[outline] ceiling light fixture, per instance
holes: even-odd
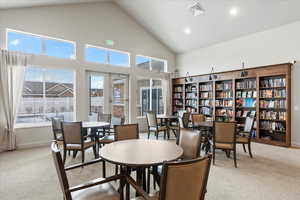
[[[203,8],[199,2],[193,2],[192,4],[188,5],[189,10],[192,12],[193,16],[197,16],[201,15],[205,13],[205,9]]]
[[[239,12],[239,9],[237,7],[233,7],[229,10],[229,14],[232,16],[236,16]]]
[[[184,29],[184,33],[188,35],[191,34],[191,29],[187,27],[187,28]]]

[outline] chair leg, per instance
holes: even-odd
[[[166,131],[164,129],[164,141],[166,138]]]
[[[106,178],[106,162],[104,161],[103,160],[102,164],[103,178]]]
[[[150,191],[150,177],[151,179],[150,175],[151,171],[150,172],[150,168],[151,167],[147,168],[147,193],[151,192]]]
[[[96,145],[93,146],[93,151],[95,158],[95,160],[98,156],[97,157]]]
[[[235,168],[237,168],[237,164],[236,155],[236,149],[233,150],[234,162]]]
[[[247,153],[246,148],[244,143],[242,144],[243,146],[244,152]]]
[[[156,136],[157,141],[158,139],[158,131],[155,132]]]
[[[150,137],[150,131],[148,131],[148,140]]]
[[[73,158],[76,158],[77,152],[79,151],[75,150],[73,152]]]
[[[117,175],[119,170],[119,169],[118,165],[115,165],[115,175]]]
[[[84,163],[85,157],[85,151],[83,150],[81,151],[82,157],[82,163]]]
[[[251,149],[251,142],[249,142],[248,145],[248,149],[250,157],[253,158],[252,152]]]
[[[63,164],[65,164],[66,160],[67,152],[68,151],[64,149],[63,152]]]
[[[215,148],[213,146],[213,165],[215,165]]]

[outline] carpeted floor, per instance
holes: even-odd
[[[253,148],[254,158],[252,159],[246,154],[242,150],[241,146],[238,147],[238,169],[234,168],[232,159],[227,159],[223,152],[218,152],[216,156],[216,165],[212,166],[208,184],[207,200],[295,200],[300,199],[300,150],[296,149],[290,149],[253,143]],[[0,200],[54,200],[63,199],[58,180],[51,156],[50,147],[37,148],[8,152],[0,154]],[[94,178],[101,177],[101,164],[96,164],[91,166],[74,170],[68,173],[69,180],[71,185],[75,185]],[[68,158],[67,165],[78,162],[80,162],[80,154],[78,154],[76,159]],[[114,167],[109,165],[107,175],[114,173]],[[86,157],[88,161],[94,157],[91,150]]]

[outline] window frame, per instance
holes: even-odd
[[[85,44],[84,51],[84,61],[90,63],[106,65],[108,65],[116,67],[121,67],[130,68],[131,66],[130,57],[131,59],[131,54],[128,52],[120,50],[108,48],[100,46],[93,45],[89,44]],[[88,48],[93,48],[101,50],[105,50],[106,52],[106,54],[105,63],[101,63],[97,62],[89,61],[86,59],[87,55],[86,49]],[[128,65],[115,65],[110,63],[110,55],[109,53],[110,51],[118,53],[126,54],[128,57]]]
[[[33,66],[28,66],[28,68],[37,68],[42,69],[43,73],[42,78],[43,76],[43,82],[42,80],[43,86],[43,98],[42,96],[43,102],[43,115],[46,115],[47,104],[45,82],[46,84],[45,71],[48,70],[66,70],[73,74],[73,102],[73,121],[76,121],[77,112],[76,99],[77,92],[76,89],[76,70],[68,68],[57,68],[53,67]],[[22,123],[17,123],[17,121],[15,121],[15,127],[18,128],[25,128],[42,127],[51,126],[51,121],[36,122]],[[18,112],[17,110],[16,118],[18,118]],[[23,97],[23,93],[21,96],[21,100]],[[24,82],[25,84],[25,79]]]
[[[164,62],[164,71],[159,73],[167,73],[168,71],[168,61],[165,59],[158,58],[154,57],[146,56],[138,54],[136,54],[135,59],[135,67],[138,68],[137,66],[136,59],[138,57],[143,57],[149,59],[150,59],[149,66],[149,71],[152,72],[153,72],[152,65],[152,60],[156,60],[159,61]]]
[[[6,48],[8,51],[8,33],[11,32],[16,33],[23,34],[39,38],[41,39],[41,54],[34,54],[37,55],[46,56],[48,57],[60,59],[69,60],[77,60],[77,45],[75,41],[66,40],[64,39],[52,37],[44,35],[41,35],[33,33],[18,30],[7,28],[6,29],[5,39],[6,41]],[[46,49],[45,40],[49,39],[47,40],[53,40],[62,42],[69,43],[74,45],[74,58],[66,58],[54,56],[50,56],[46,54]]]

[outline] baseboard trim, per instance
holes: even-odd
[[[25,149],[39,147],[41,147],[48,146],[52,143],[48,141],[49,142],[44,141],[46,142],[37,142],[33,143],[21,144],[17,144],[17,149]]]
[[[300,147],[300,142],[292,142],[292,145],[290,146],[298,148]]]

